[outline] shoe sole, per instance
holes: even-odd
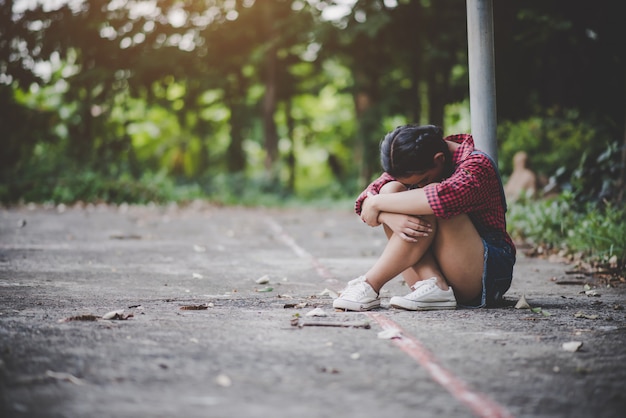
[[[395,308],[413,311],[438,310],[454,310],[457,306],[455,302],[441,302],[423,303],[425,302],[418,303],[412,302],[405,305],[400,304],[396,302],[391,302],[390,305]]]
[[[380,307],[380,301],[372,302],[368,304],[364,304],[355,302],[339,300],[335,300],[333,304],[334,309],[342,310],[347,311],[345,310],[354,311],[366,311],[374,309]]]

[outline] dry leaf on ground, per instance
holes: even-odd
[[[401,338],[402,336],[402,332],[398,329],[394,328],[390,328],[385,330],[378,333],[378,338],[383,339],[388,339]]]
[[[310,317],[325,317],[328,315],[327,314],[323,309],[318,307],[306,313],[305,316]]]
[[[317,295],[320,296],[329,296],[334,299],[335,299],[339,296],[338,293],[332,290],[326,288],[321,292]]]
[[[575,352],[579,350],[582,347],[583,343],[578,341],[572,341],[564,343],[563,342],[562,348],[567,351],[571,352]]]
[[[267,275],[263,275],[263,276],[258,278],[255,282],[258,284],[268,284],[270,280],[270,277]]]
[[[46,372],[46,376],[52,378],[56,380],[67,381],[77,385],[84,385],[84,383],[82,379],[76,377],[71,374],[62,372],[56,372],[49,370],[47,371]]]
[[[229,387],[232,385],[232,381],[229,376],[228,376],[224,374],[221,374],[216,377],[215,382],[220,386],[225,387]]]
[[[109,312],[102,316],[102,319],[107,320],[125,320],[133,316],[132,314],[126,315],[124,315],[124,309],[119,309],[121,310],[117,310]]]
[[[180,309],[183,310],[204,310],[208,309],[209,305],[210,304],[202,304],[200,305],[189,305],[181,306]]]
[[[575,312],[574,317],[579,318],[587,319],[591,319],[593,320],[598,319],[599,316],[595,314],[586,314],[580,311],[576,313]]]
[[[522,295],[518,301],[515,306],[515,309],[531,309],[531,307],[526,300],[525,295]]]
[[[101,318],[100,317],[95,315],[88,314],[86,315],[80,315],[74,316],[59,320],[59,322],[81,321],[96,321]]]

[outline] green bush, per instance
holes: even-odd
[[[126,174],[116,177],[104,175],[90,170],[67,171],[60,175],[50,175],[45,177],[40,174],[28,176],[12,182],[6,182],[0,190],[0,202],[7,203],[14,203],[18,201],[31,202],[73,203],[79,201],[87,202],[128,203],[164,203],[172,201],[184,201],[204,197],[202,190],[196,185],[178,185],[173,179],[162,174],[155,174],[147,173],[137,180]]]
[[[577,252],[584,252],[594,259],[600,262],[608,262],[614,255],[623,266],[626,261],[626,212],[622,209],[608,205],[602,209],[598,209],[595,205],[588,205],[586,213],[580,216],[577,223],[568,230],[566,242],[569,248]]]
[[[535,246],[540,246],[550,251],[564,251],[571,254],[579,253],[587,260],[593,263],[607,263],[610,259],[616,260],[619,267],[623,270],[626,264],[626,211],[622,208],[608,204],[601,206],[589,202],[581,209],[574,201],[574,195],[570,193],[564,193],[556,198],[538,201],[522,201],[511,204],[507,216],[508,228],[509,232],[514,239],[523,240]]]
[[[519,151],[525,151],[529,157],[530,168],[542,176],[549,177],[555,174],[561,167],[565,167],[569,174],[579,163],[581,155],[586,152],[593,152],[607,142],[600,138],[592,124],[579,120],[578,114],[573,111],[559,113],[553,112],[547,115],[539,116],[518,122],[506,121],[499,124],[497,134],[499,141],[499,166],[503,173],[511,173],[513,156]]]

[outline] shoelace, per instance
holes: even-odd
[[[360,282],[364,282],[365,280],[364,276],[361,276],[348,282],[347,287],[349,287],[354,285]]]
[[[362,279],[354,279],[348,283],[348,286],[344,290],[341,295],[342,298],[348,298],[359,299],[367,294],[365,283]]]
[[[431,282],[427,279],[427,280],[418,281],[410,287],[413,291],[417,290],[417,289],[426,285]]]
[[[417,287],[415,289],[411,294],[413,296],[420,296],[425,294],[437,287],[433,282],[426,282],[424,281]]]

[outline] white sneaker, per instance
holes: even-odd
[[[456,300],[452,288],[449,287],[446,291],[442,290],[436,285],[437,279],[435,276],[419,282],[412,286],[413,292],[403,296],[395,296],[390,299],[390,305],[396,308],[400,308],[408,310],[431,310],[452,309],[456,309]]]
[[[365,311],[373,309],[380,306],[380,301],[379,296],[365,280],[365,276],[360,277],[350,281],[339,297],[333,301],[333,308],[338,309],[354,311]]]

